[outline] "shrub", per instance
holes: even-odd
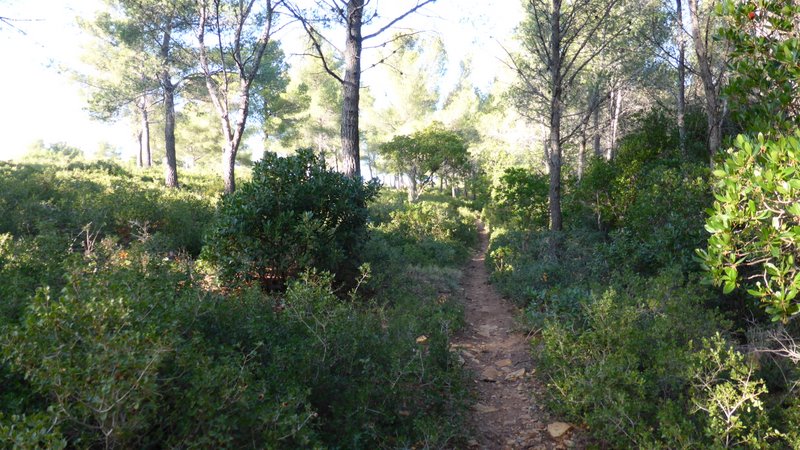
[[[571,232],[563,239],[560,256],[557,260],[552,258],[548,247],[549,232],[544,231],[536,232],[508,231],[501,229],[493,229],[486,263],[492,273],[491,278],[501,292],[523,307],[535,299],[541,300],[545,292],[560,285],[564,287],[576,286],[580,289],[587,285],[610,275],[610,271],[601,234],[593,231],[584,230]]]
[[[269,152],[253,168],[252,180],[243,184],[237,191],[222,198],[215,221],[206,241],[201,258],[217,266],[222,279],[227,282],[257,282],[264,288],[283,287],[287,279],[297,275],[306,268],[314,268],[353,275],[357,266],[360,247],[366,239],[367,203],[377,194],[378,186],[375,181],[364,185],[360,179],[352,179],[327,168],[323,158],[316,156],[309,150],[299,150],[295,156],[281,157]]]
[[[716,285],[722,285],[724,293],[729,293],[741,285],[747,288],[749,293],[757,298],[774,321],[786,321],[800,312],[797,295],[800,290],[800,272],[797,265],[800,255],[800,182],[797,176],[800,165],[800,132],[794,136],[768,141],[762,136],[752,139],[740,135],[736,140],[735,147],[729,150],[725,161],[714,171],[716,200],[706,222],[706,230],[711,233],[706,250],[698,250],[698,254]]]
[[[549,184],[547,175],[520,168],[507,168],[492,190],[492,206],[488,215],[490,223],[502,224],[507,227],[523,230],[530,230],[546,227],[548,222],[548,190]]]
[[[247,295],[229,301],[201,291],[194,285],[189,264],[154,258],[139,245],[124,250],[105,239],[90,256],[75,258],[71,263],[67,287],[57,296],[41,288],[26,310],[22,324],[10,328],[2,341],[2,354],[13,372],[24,375],[38,395],[57,412],[54,422],[73,445],[94,446],[148,447],[157,442],[180,446],[189,442],[202,446],[277,445],[281,436],[300,445],[313,435],[301,425],[310,415],[300,381],[279,376],[285,370],[259,342],[270,342],[285,334],[272,311],[273,302]]]
[[[390,213],[391,220],[377,227],[372,239],[387,239],[387,245],[399,250],[405,264],[456,266],[461,264],[465,261],[476,241],[475,225],[475,214],[449,203],[427,201],[420,201],[416,203],[407,203]]]
[[[703,340],[703,349],[695,355],[695,361],[691,371],[691,400],[695,412],[703,413],[705,435],[714,446],[720,448],[770,448],[767,439],[780,436],[775,430],[770,429],[763,402],[763,398],[767,392],[764,382],[756,376],[754,368],[745,362],[745,356],[734,349],[717,333],[713,338]]]
[[[692,344],[712,335],[714,330],[725,326],[719,316],[703,307],[705,293],[701,289],[675,281],[679,277],[675,271],[669,271],[652,280],[629,276],[625,277],[601,295],[580,293],[575,300],[580,306],[580,315],[574,311],[546,320],[540,341],[541,345],[540,368],[549,378],[553,396],[552,406],[559,411],[588,424],[594,436],[615,446],[642,445],[660,441],[659,433],[671,431],[676,435],[697,439],[696,421],[682,422],[669,412],[674,408],[685,411],[689,408],[686,402],[694,361]]]

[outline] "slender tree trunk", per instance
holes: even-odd
[[[148,168],[152,166],[152,162],[150,140],[149,115],[146,108],[146,103],[145,106],[142,110],[142,129],[140,145],[140,155],[141,163],[140,165]],[[143,150],[143,155],[141,154]]]
[[[621,89],[615,89],[612,93],[612,99],[611,136],[610,145],[606,157],[609,160],[613,159],[616,150],[618,134],[619,120],[621,115],[622,101],[622,93]]]
[[[232,145],[232,141],[227,141],[224,148],[222,156],[223,185],[225,193],[231,193],[235,191],[235,160],[236,152]]]
[[[175,188],[179,187],[178,178],[176,157],[175,134],[174,88],[171,82],[169,73],[166,69],[162,75],[162,81],[164,93],[165,135],[165,150],[164,167],[165,185],[168,187]]]
[[[225,132],[226,142],[223,151],[222,161],[223,165],[223,184],[225,193],[233,193],[236,187],[235,180],[235,164],[236,158],[244,132],[246,123],[246,119],[249,112],[249,83],[245,82],[240,88],[239,97],[239,114],[232,127],[230,123],[230,116],[226,114],[222,121],[223,129]],[[225,111],[229,111],[226,106]]]
[[[251,11],[247,8],[235,16],[235,39],[231,48],[224,50],[223,40],[228,38],[225,28],[219,24],[225,21],[220,16],[222,8],[216,3],[212,23],[217,22],[211,28],[217,41],[217,49],[223,56],[223,61],[228,57],[232,60],[234,68],[228,68],[227,62],[223,62],[221,74],[210,69],[210,60],[205,41],[206,28],[209,22],[209,5],[204,2],[198,2],[199,22],[196,27],[199,52],[199,62],[203,72],[209,97],[217,112],[225,141],[222,157],[224,193],[231,193],[235,192],[235,162],[237,153],[244,135],[250,102],[250,88],[258,73],[262,59],[271,38],[273,14],[273,5],[271,0],[267,0],[262,33],[252,46],[245,45],[249,50],[246,56],[242,56],[241,32]],[[236,74],[239,91],[236,99],[230,100],[231,78]],[[217,85],[217,77],[223,77],[222,90]],[[238,105],[238,110],[231,114],[231,105]]]
[[[581,131],[581,136],[579,145],[578,160],[578,165],[577,176],[579,182],[581,180],[585,169],[586,160],[587,136],[587,132],[586,125],[584,124]]]
[[[677,108],[677,123],[679,134],[679,145],[681,153],[683,157],[687,157],[686,142],[685,111],[685,83],[686,79],[685,70],[685,40],[683,22],[683,11],[682,4],[683,0],[676,0],[676,9],[678,33],[677,35],[678,53],[678,85]]]
[[[343,172],[350,177],[360,176],[359,125],[359,112],[361,65],[362,39],[361,31],[363,14],[364,0],[349,0],[347,4],[347,18],[348,26],[344,54],[345,71],[344,75],[341,129],[342,150],[344,158],[343,165]]]
[[[179,186],[178,180],[175,143],[175,120],[174,93],[175,89],[168,68],[163,68],[161,75],[161,83],[164,96],[165,138],[165,151],[164,168],[165,184],[167,187],[176,188]],[[161,47],[161,54],[162,62],[167,65],[171,43],[171,20],[167,20],[168,24],[163,36]]]
[[[143,168],[143,131],[139,130],[137,134],[137,140],[139,145],[139,149],[137,157],[137,166],[141,168],[142,166]]]
[[[417,201],[419,194],[417,190],[417,183],[416,170],[412,170],[409,174],[410,182],[408,189],[408,199],[409,203],[413,203]]]
[[[549,201],[550,231],[559,231],[563,230],[561,204],[561,129],[561,98],[562,94],[561,71],[561,29],[560,20],[561,0],[552,0],[553,9],[550,19],[551,43],[550,54],[553,55],[550,70],[551,95],[549,125],[549,155],[548,159],[549,179]],[[551,248],[555,254],[556,248],[554,244]]]
[[[595,91],[595,108],[593,112],[592,122],[593,134],[593,151],[596,157],[603,157],[603,151],[601,145],[600,118],[600,109],[599,102],[598,93],[599,92]]]
[[[692,23],[692,34],[700,75],[703,85],[706,103],[708,141],[708,150],[709,160],[713,162],[713,158],[721,144],[721,126],[723,113],[719,93],[719,82],[715,82],[708,50],[708,34],[706,28],[701,28],[697,0],[688,0],[689,11]]]

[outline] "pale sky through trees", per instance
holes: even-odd
[[[0,109],[0,160],[12,159],[25,152],[31,143],[39,139],[46,143],[65,142],[91,154],[103,141],[123,150],[125,157],[133,154],[136,144],[133,131],[125,120],[108,124],[91,120],[84,110],[85,103],[78,84],[59,68],[80,69],[80,56],[88,37],[82,34],[74,19],[78,16],[90,18],[103,2],[99,0],[0,0],[0,17],[11,18],[10,24],[0,22],[0,60],[4,62],[0,75],[2,105]],[[454,84],[459,74],[459,62],[471,56],[473,81],[478,88],[487,89],[495,75],[506,68],[500,60],[504,54],[495,39],[508,46],[514,29],[523,15],[520,0],[438,0],[434,5],[424,8],[421,13],[407,18],[398,26],[438,33],[444,42],[450,63],[443,85]],[[297,44],[302,37],[299,30],[288,29],[280,37],[291,65],[298,64],[300,56],[292,55],[301,49]],[[385,94],[378,69],[364,73],[362,84],[369,87],[378,102]],[[394,9],[401,11],[407,2],[381,1],[378,5],[390,16]],[[367,68],[377,53],[371,52],[364,55]]]

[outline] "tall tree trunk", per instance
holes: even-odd
[[[235,161],[244,133],[250,105],[250,88],[259,71],[262,59],[271,38],[273,14],[273,4],[271,0],[267,0],[265,15],[261,34],[252,45],[244,45],[241,34],[246,22],[252,11],[249,6],[238,11],[234,16],[233,30],[219,24],[228,22],[229,18],[221,17],[224,12],[219,2],[215,2],[211,29],[217,41],[216,45],[222,60],[221,69],[211,71],[209,57],[205,41],[206,28],[209,22],[209,4],[205,2],[197,2],[199,19],[196,29],[199,51],[199,62],[203,72],[209,97],[217,112],[225,142],[222,157],[222,165],[224,193],[233,193],[235,189]],[[230,101],[230,90],[235,84],[230,80],[235,75],[239,90],[236,98]],[[222,41],[231,37],[235,40],[226,48]],[[238,110],[231,112],[231,105],[238,105]],[[243,48],[248,48],[247,55],[243,56]],[[221,76],[221,88],[218,86],[218,80]],[[228,61],[232,62],[233,68],[228,66]]]
[[[611,121],[611,132],[610,145],[607,151],[606,159],[609,160],[613,159],[616,150],[618,135],[619,120],[621,115],[622,101],[622,89],[614,89],[612,93],[611,112],[612,110]]]
[[[142,166],[143,168],[143,141],[142,139],[143,135],[143,131],[139,130],[137,134],[137,140],[139,145],[139,149],[137,157],[137,166],[141,168]]]
[[[587,136],[587,129],[586,124],[582,125],[578,156],[578,164],[577,177],[579,182],[581,180],[585,169],[586,160]]]
[[[165,29],[161,45],[161,54],[162,62],[165,66],[161,74],[161,81],[164,98],[165,138],[165,155],[164,168],[165,184],[167,187],[176,188],[179,186],[178,180],[175,143],[175,119],[174,96],[175,86],[174,88],[168,68],[166,68],[169,57],[171,42],[171,24],[172,20],[168,20],[167,28]]]
[[[235,191],[235,164],[236,152],[230,140],[226,141],[222,156],[222,160],[223,184],[225,193],[231,193]]]
[[[683,11],[682,4],[683,0],[676,0],[676,9],[678,33],[677,35],[678,53],[678,65],[677,69],[678,75],[677,115],[677,123],[679,134],[679,145],[681,153],[683,157],[687,157],[686,142],[685,111],[685,83],[686,79],[685,70],[685,40],[683,22]]]
[[[409,203],[413,203],[417,201],[419,194],[417,190],[418,187],[417,182],[417,171],[412,169],[409,174],[410,182],[408,189],[408,199]]]
[[[245,82],[240,88],[239,97],[239,114],[231,127],[229,111],[226,104],[224,111],[227,111],[222,120],[222,126],[226,140],[225,146],[223,149],[222,161],[223,165],[223,180],[224,192],[229,194],[234,192],[236,187],[235,180],[235,163],[237,155],[245,129],[247,116],[249,112],[249,83]]]
[[[343,172],[350,177],[360,176],[359,125],[359,111],[362,43],[362,24],[364,0],[349,0],[347,6],[347,35],[344,53],[345,70],[343,84],[343,97],[341,127],[341,134],[343,158]]]
[[[600,107],[599,88],[594,86],[592,94],[592,108],[593,106],[592,117],[593,140],[592,144],[595,157],[603,157],[603,152],[601,146],[600,117]]]
[[[175,131],[174,87],[172,84],[168,70],[164,70],[162,76],[162,81],[164,93],[165,136],[165,150],[164,167],[165,185],[168,187],[175,188],[179,187],[178,178],[176,156]]]
[[[142,130],[140,141],[140,165],[148,168],[152,166],[152,161],[150,141],[149,115],[146,108],[146,102],[145,106],[142,110],[142,124],[141,122]]]
[[[706,27],[701,28],[697,0],[688,0],[689,11],[692,23],[692,36],[698,63],[699,72],[703,85],[706,103],[709,160],[713,162],[713,158],[721,144],[721,126],[723,114],[719,92],[720,82],[715,82],[710,60],[708,45],[708,35]]]
[[[561,57],[561,27],[560,22],[561,0],[552,0],[553,9],[550,20],[551,42],[550,54],[552,55],[552,61],[550,69],[551,96],[550,103],[549,132],[549,155],[548,159],[549,179],[549,197],[550,231],[559,231],[563,230],[561,204],[561,129],[561,98],[562,94],[561,69],[562,62]],[[555,244],[550,248],[555,252]]]

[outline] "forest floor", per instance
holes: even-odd
[[[516,307],[500,296],[489,282],[489,274],[484,262],[488,246],[488,235],[481,224],[479,248],[466,268],[462,282],[465,296],[465,326],[454,338],[452,348],[458,351],[472,380],[471,385],[477,401],[472,408],[468,422],[472,436],[468,445],[473,449],[558,449],[585,448],[585,439],[573,425],[553,419],[543,404],[545,386],[536,377],[535,368],[532,364],[530,338],[515,328]]]

